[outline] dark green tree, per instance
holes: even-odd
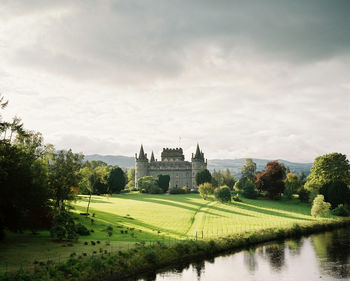
[[[71,149],[67,151],[63,150],[53,154],[49,164],[49,186],[51,194],[52,199],[54,200],[54,204],[58,212],[60,212],[64,209],[65,205],[65,201],[73,200],[78,192],[79,176],[79,171],[82,166],[83,156],[82,154],[74,154]]]
[[[241,171],[241,178],[247,178],[251,180],[251,181],[255,181],[254,180],[256,169],[256,163],[250,158],[246,158],[246,161],[244,165],[242,166]]]
[[[325,184],[319,189],[319,193],[323,195],[324,195],[324,200],[327,202],[331,203],[332,208],[336,207],[340,204],[350,204],[350,190],[344,182],[340,181],[336,181],[334,182],[329,182]]]
[[[202,169],[197,173],[195,177],[197,186],[204,183],[210,183],[212,179],[210,171],[206,169]]]
[[[139,179],[138,180],[138,187],[140,191],[141,192],[153,194],[156,194],[163,193],[163,190],[159,187],[157,179],[154,178],[150,176],[146,176]]]
[[[126,182],[126,177],[125,173],[120,167],[116,166],[115,166],[109,171],[108,182],[108,188],[110,193],[120,193],[121,190],[125,188]]]
[[[230,202],[231,200],[231,194],[230,189],[227,185],[219,187],[214,190],[214,196],[216,199],[217,200],[221,202]]]
[[[158,183],[159,187],[164,191],[162,192],[167,192],[169,188],[170,176],[168,175],[158,175]]]

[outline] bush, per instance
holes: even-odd
[[[79,235],[84,236],[90,235],[90,232],[83,224],[79,223],[76,226],[76,231]]]
[[[242,200],[240,199],[238,194],[237,194],[233,196],[232,199],[233,201],[238,202],[242,202]]]
[[[331,205],[330,203],[324,201],[324,196],[320,194],[321,195],[316,196],[316,198],[314,199],[311,211],[311,215],[315,217],[321,216],[325,216],[329,213]]]
[[[158,260],[157,252],[152,249],[148,249],[146,250],[144,255],[147,262],[151,264],[155,264]]]
[[[214,191],[214,195],[217,200],[221,202],[230,202],[231,200],[231,195],[230,188],[227,186],[223,186],[216,188]]]
[[[336,216],[344,216],[342,217],[349,216],[350,214],[350,212],[343,204],[339,204],[337,207],[332,210],[332,214]]]
[[[170,194],[185,194],[186,192],[184,189],[180,188],[171,188],[169,191]]]
[[[332,207],[333,208],[337,207],[340,204],[349,204],[350,202],[350,191],[346,184],[344,182],[338,181],[334,181],[336,182],[330,182],[325,184],[320,188],[319,193],[323,195],[324,195],[325,201],[331,203]]]
[[[304,188],[301,188],[298,194],[299,196],[299,200],[302,202],[307,203],[309,202],[309,198],[310,192]]]
[[[163,190],[159,187],[157,179],[154,178],[150,176],[146,176],[144,177],[143,177],[138,180],[138,185],[139,189],[143,194],[143,192],[152,194],[156,194],[163,193]]]
[[[214,186],[213,188],[212,184],[208,183],[204,183],[199,185],[198,190],[201,196],[205,201],[207,197],[207,196],[213,194],[214,190]]]
[[[245,180],[245,185],[244,183],[242,195],[247,198],[252,199],[253,199],[257,198],[258,194],[258,193],[255,187],[254,183],[249,180]]]
[[[72,215],[67,211],[63,209],[62,209],[60,213],[55,216],[53,220],[53,224],[50,230],[50,233],[51,237],[60,240],[66,239],[71,240],[76,240],[78,237],[75,224]]]

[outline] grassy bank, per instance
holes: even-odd
[[[103,280],[110,278],[113,280],[121,280],[127,277],[174,264],[184,260],[188,260],[196,258],[210,256],[230,250],[264,242],[280,239],[290,238],[308,234],[337,228],[350,226],[350,219],[333,219],[314,222],[310,222],[299,224],[295,224],[290,227],[264,229],[255,231],[240,233],[208,240],[185,240],[174,244],[156,243],[152,246],[145,246],[141,244],[135,248],[118,252],[114,254],[106,254],[102,253],[93,257],[88,258],[80,257],[73,257],[64,263],[56,264],[49,264],[36,266],[34,272],[30,273],[22,271],[16,273],[0,275],[0,280]]]
[[[324,218],[313,218],[310,214],[310,205],[301,203],[296,199],[287,201],[254,200],[242,198],[243,202],[234,202],[227,204],[223,204],[210,199],[204,200],[197,194],[169,195],[157,195],[133,193],[115,195],[111,197],[93,196],[89,210],[96,216],[88,218],[78,214],[86,210],[87,198],[83,196],[73,204],[76,214],[76,221],[85,225],[88,229],[94,231],[88,236],[81,236],[78,242],[54,242],[50,239],[48,231],[41,231],[36,236],[28,232],[21,234],[7,233],[6,239],[0,242],[0,272],[7,271],[16,271],[21,265],[25,268],[33,268],[36,263],[59,262],[69,259],[70,255],[83,256],[89,256],[105,252],[112,253],[133,247],[139,243],[153,244],[158,241],[164,244],[172,244],[179,240],[190,239],[199,239],[203,240],[216,239],[217,237],[234,235],[246,232],[255,232],[263,229],[291,227],[295,223],[299,224],[317,222],[325,220]],[[108,235],[107,227],[113,227],[112,236]],[[91,245],[91,241],[101,242],[95,246]]]

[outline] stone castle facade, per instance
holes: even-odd
[[[169,175],[170,177],[169,189],[174,188],[180,188],[187,185],[190,188],[197,188],[195,177],[199,170],[207,168],[207,161],[204,157],[204,153],[200,149],[198,143],[195,154],[192,153],[191,162],[185,160],[182,148],[168,149],[170,148],[163,148],[161,155],[161,162],[154,158],[153,150],[149,161],[145,152],[144,154],[143,144],[141,146],[139,155],[135,154],[135,186],[138,187],[138,179],[145,176],[157,177],[159,175]]]

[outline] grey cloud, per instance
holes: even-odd
[[[214,46],[221,50],[223,58],[239,56],[244,52],[258,54],[268,60],[277,60],[300,64],[321,60],[350,53],[350,18],[348,14],[350,10],[350,2],[346,0],[330,1],[325,0],[295,1],[280,0],[258,1],[163,1],[159,0],[139,1],[95,1],[61,2],[50,1],[52,7],[48,7],[48,1],[33,1],[31,5],[16,1],[16,8],[22,6],[43,7],[43,13],[49,9],[67,9],[71,11],[58,16],[53,16],[46,22],[47,30],[37,40],[37,45],[20,47],[14,55],[14,61],[19,64],[41,68],[47,71],[81,79],[93,78],[118,83],[126,82],[130,83],[149,82],[165,77],[177,76],[183,71],[187,60],[194,56],[201,60],[205,59],[209,47]]]

